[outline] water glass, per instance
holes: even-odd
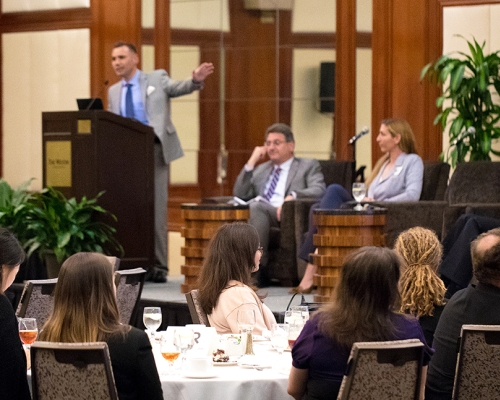
[[[160,307],[144,307],[143,320],[145,326],[150,334],[151,339],[155,339],[154,338],[155,333],[160,326],[162,321],[162,315]]]
[[[174,335],[174,340],[179,348],[181,352],[182,358],[182,364],[184,368],[186,357],[186,352],[194,346],[194,340],[195,336],[193,330],[190,328],[185,327],[183,328],[179,328],[175,330]]]
[[[279,324],[273,324],[271,332],[271,343],[272,347],[278,351],[280,356],[288,345],[288,338],[289,324],[281,323]]]
[[[288,332],[288,344],[290,348],[291,349],[292,349],[303,328],[304,324],[303,320],[298,318],[293,320],[292,320],[289,325]]]
[[[293,306],[289,309],[292,311],[292,315],[301,316],[304,321],[304,323],[309,320],[309,313],[308,306],[302,305],[298,305],[300,306]]]

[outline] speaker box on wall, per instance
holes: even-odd
[[[335,109],[335,62],[322,62],[320,65],[320,88],[319,92],[320,108],[320,112],[325,112],[333,113]]]

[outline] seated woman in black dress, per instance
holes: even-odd
[[[354,342],[386,341],[391,340],[420,339],[425,346],[424,353],[424,365],[428,364],[432,350],[425,343],[425,338],[419,323],[414,317],[396,312],[400,301],[398,287],[400,275],[400,259],[392,249],[378,247],[364,247],[353,252],[346,257],[340,272],[340,277],[330,302],[321,309],[307,322],[292,349],[293,362],[288,385],[288,393],[298,400],[323,400],[336,399],[347,365],[349,355]]]
[[[0,264],[1,268],[0,279],[0,399],[18,399],[20,400],[31,399],[27,378],[27,371],[26,356],[19,336],[18,323],[12,306],[10,302],[4,294],[4,292],[13,282],[25,255],[23,250],[14,235],[4,228],[0,228]]]
[[[54,308],[40,335],[40,340],[54,342],[76,343],[105,341],[108,345],[118,395],[120,400],[128,399],[133,400],[145,399],[162,400],[163,394],[159,377],[148,336],[145,332],[119,322],[119,314],[115,294],[113,267],[104,255],[94,253],[77,253],[66,260],[62,265],[54,293]]]
[[[401,312],[410,314],[418,318],[428,345],[432,347],[433,336],[442,311],[445,305],[445,295],[446,289],[443,282],[436,273],[442,258],[442,246],[434,231],[420,227],[414,227],[403,232],[398,236],[393,249],[402,258],[400,283],[401,303]]]
[[[363,201],[386,201],[390,202],[407,201],[417,201],[420,197],[423,181],[423,163],[421,159],[416,153],[416,147],[414,134],[408,122],[402,119],[387,119],[382,121],[379,133],[376,140],[384,154],[376,163],[370,176],[366,182],[367,196]],[[345,202],[353,200],[351,194],[338,184],[329,185],[320,202],[312,207],[309,216],[309,229],[300,249],[299,258],[309,262],[309,254],[314,252],[313,237],[317,230],[313,223],[312,213],[314,209],[337,209]],[[316,271],[316,265],[308,263],[303,279],[297,287],[291,289],[290,293],[311,293],[314,275]]]

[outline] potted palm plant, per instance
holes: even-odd
[[[449,126],[449,150],[441,156],[445,161],[450,161],[453,167],[458,162],[481,160],[491,160],[491,154],[500,155],[500,152],[492,149],[492,141],[500,137],[500,128],[498,124],[500,117],[500,106],[499,102],[500,90],[500,77],[499,73],[500,59],[499,51],[489,54],[484,53],[485,41],[480,45],[475,39],[471,42],[464,38],[467,42],[470,53],[456,52],[457,58],[447,55],[443,55],[437,60],[425,66],[421,74],[421,79],[427,76],[436,81],[443,89],[442,95],[436,99],[436,106],[441,109],[434,122],[436,124],[440,123],[444,131]]]
[[[123,249],[114,236],[116,232],[114,228],[102,220],[106,217],[116,221],[116,217],[97,204],[98,199],[104,192],[100,192],[95,198],[90,199],[84,196],[79,202],[74,197],[67,200],[63,194],[52,187],[48,187],[33,195],[33,206],[31,207],[29,219],[26,227],[27,233],[30,237],[25,244],[29,255],[36,251],[45,260],[49,277],[57,277],[59,267],[63,261],[71,255],[83,251],[123,255]],[[53,266],[57,271],[53,271]]]

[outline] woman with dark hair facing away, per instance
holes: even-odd
[[[255,227],[245,223],[234,223],[224,225],[218,230],[209,244],[198,282],[198,295],[200,304],[203,310],[207,314],[211,326],[216,328],[218,334],[231,333],[239,333],[237,321],[238,310],[255,310],[256,322],[253,333],[261,334],[264,329],[271,330],[272,324],[276,322],[273,314],[251,287],[251,273],[258,271],[262,250],[259,244],[259,237]]]
[[[438,276],[436,272],[442,258],[442,246],[434,231],[420,227],[414,227],[401,233],[396,240],[393,250],[402,258],[400,283],[401,303],[400,311],[414,316],[418,319],[423,331],[428,345],[432,347],[433,336],[440,316],[445,306],[445,295],[446,289],[444,283]]]
[[[117,390],[120,400],[163,399],[163,395],[160,381],[148,336],[145,332],[119,322],[119,314],[115,294],[113,266],[102,254],[81,252],[71,256],[62,264],[54,294],[54,308],[40,335],[40,340],[54,342],[74,343],[89,342],[106,342],[108,346]]]
[[[428,364],[432,351],[425,343],[425,338],[418,322],[414,317],[396,312],[399,308],[399,299],[398,283],[400,275],[400,259],[391,249],[376,247],[362,247],[346,257],[340,272],[340,276],[333,293],[331,302],[324,306],[307,322],[292,349],[293,362],[288,385],[288,393],[298,400],[317,400],[336,399],[346,368],[352,345],[356,342],[386,341],[393,340],[420,339],[424,344],[424,365]]]
[[[1,268],[0,279],[0,399],[31,399],[27,378],[27,369],[26,356],[19,336],[18,323],[14,310],[10,302],[4,294],[4,291],[13,283],[21,263],[24,261],[25,254],[17,239],[11,232],[4,228],[0,228],[0,264]]]
[[[384,119],[381,124],[379,133],[376,140],[381,150],[384,154],[376,163],[369,177],[366,181],[367,195],[363,201],[385,201],[389,202],[416,201],[420,198],[423,182],[423,163],[416,150],[415,137],[411,127],[405,119]],[[339,209],[343,203],[353,200],[351,193],[347,192],[343,186],[336,184],[328,186],[322,200],[312,207],[309,214],[309,229],[299,251],[299,258],[308,262],[304,275],[299,285],[291,289],[290,293],[311,293],[313,286],[313,278],[317,267],[309,262],[309,254],[314,252],[313,235],[318,231],[314,225],[312,216],[314,209]]]

